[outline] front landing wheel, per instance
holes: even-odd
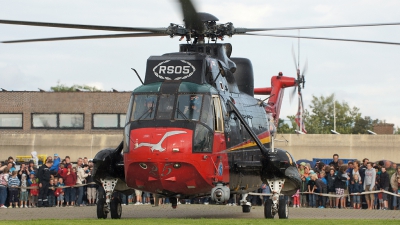
[[[273,219],[275,215],[272,209],[272,207],[273,203],[271,199],[267,199],[265,202],[264,207],[264,215],[266,219]]]
[[[119,198],[115,197],[111,200],[110,206],[111,216],[112,219],[120,219],[122,214],[122,210],[121,201]]]
[[[279,201],[278,214],[280,219],[288,219],[289,210],[288,209],[288,205],[285,199],[280,199]]]
[[[104,198],[99,198],[98,202],[97,203],[97,218],[100,219],[106,219],[107,217],[108,212],[105,200]]]

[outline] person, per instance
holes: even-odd
[[[142,202],[142,191],[140,190],[135,189],[136,201],[135,205],[140,205],[144,204]]]
[[[199,96],[195,95],[191,95],[190,98],[190,103],[187,111],[186,111],[186,107],[184,114],[187,115],[188,118],[194,120],[199,120],[200,113],[201,101],[202,100]]]
[[[22,175],[25,174],[25,176],[28,176],[29,173],[28,168],[25,163],[21,163],[21,166],[19,172],[18,170],[18,175],[17,175],[20,180],[22,179]]]
[[[9,177],[9,170],[7,167],[3,169],[3,173],[0,176],[0,208],[8,208],[5,205],[5,204],[7,197],[7,189]]]
[[[76,184],[77,176],[73,169],[72,170],[72,165],[69,165],[67,169],[67,173],[66,173],[65,177],[63,177],[65,183],[65,187],[66,186],[68,187],[64,189],[65,195],[66,206],[74,206],[76,196],[75,194],[75,190],[74,185]]]
[[[82,186],[86,184],[86,177],[88,177],[89,172],[87,163],[82,165],[83,161],[84,160],[80,159],[79,158],[78,163],[80,162],[81,166],[78,166],[77,177],[76,185],[81,185],[77,187],[78,193],[77,205],[82,206],[83,206],[83,202],[84,186]]]
[[[31,156],[34,163],[34,167],[35,165],[37,169],[38,167],[38,155],[36,151],[34,149],[31,153]]]
[[[145,96],[144,103],[143,100],[144,95],[142,98],[138,98],[135,101],[136,104],[136,101],[140,101],[139,105],[138,106],[139,109],[135,110],[134,115],[133,113],[132,117],[134,120],[147,119],[153,119],[154,117],[154,113],[157,102],[157,100],[155,96],[154,95]]]
[[[344,194],[344,190],[346,187],[346,181],[350,179],[345,171],[347,170],[347,166],[345,165],[344,165],[340,167],[339,170],[336,175],[335,180],[335,184],[334,182],[335,187],[335,191],[337,196],[336,199],[336,207],[339,208],[339,201],[341,204],[340,203],[341,208],[345,208],[345,205],[342,204],[344,203],[343,199],[345,199]]]
[[[58,174],[60,177],[64,177],[68,171],[64,164],[61,163],[59,166],[58,170]]]
[[[364,158],[362,161],[363,163],[360,167],[360,173],[362,181],[364,182],[365,178],[364,175],[365,177],[365,172],[367,168],[367,164],[369,161],[369,159],[368,158]]]
[[[335,153],[333,156],[333,161],[330,162],[329,165],[330,166],[335,168],[335,171],[338,171],[339,169],[339,155]]]
[[[144,202],[142,202],[146,205],[150,205],[150,192],[143,192],[144,201],[143,199]]]
[[[375,185],[374,190],[380,190],[380,176],[381,172],[380,169],[379,171],[380,167],[376,165],[372,167],[375,169],[376,174]],[[374,196],[373,209],[378,209],[378,205],[382,203],[383,203],[383,197],[381,192],[379,193],[375,193]]]
[[[23,173],[21,177],[20,195],[20,207],[22,208],[26,208],[28,207],[27,203],[28,199],[27,180],[27,175]]]
[[[336,176],[334,167],[330,167],[330,170],[328,175],[327,176],[327,181],[328,185],[327,185],[329,197],[329,202],[330,208],[334,208],[335,205],[334,200],[335,202],[334,197],[331,196],[334,195],[335,195],[335,182]]]
[[[376,176],[376,172],[374,168],[372,167],[373,163],[372,162],[368,162],[367,164],[367,168],[365,172],[365,176],[364,180],[363,189],[367,192],[374,191]],[[369,210],[372,210],[374,199],[375,198],[373,193],[371,194],[366,194],[365,196]]]
[[[261,192],[264,194],[271,194],[271,191],[269,185],[265,183],[262,183],[261,188]],[[262,205],[264,205],[266,201],[271,197],[269,196],[262,196]]]
[[[19,208],[18,203],[19,202],[18,195],[19,190],[18,188],[20,185],[20,181],[17,176],[18,174],[18,172],[14,170],[12,173],[11,178],[10,176],[8,182],[9,200],[9,204],[10,202],[9,208]],[[14,207],[13,205],[14,202]]]
[[[354,174],[352,179],[351,186],[351,192],[353,195],[353,208],[356,209],[360,209],[361,203],[361,198],[360,194],[362,191],[362,182],[360,177],[359,174]]]
[[[46,161],[46,163],[41,166],[38,171],[39,187],[38,206],[39,207],[47,207],[49,206],[48,201],[48,195],[50,180],[51,176],[50,171],[51,165],[52,167],[53,161],[50,159]]]
[[[298,188],[296,192],[293,196],[292,194],[293,200],[293,208],[297,208],[295,207],[299,208],[300,206],[300,192]]]
[[[400,167],[397,167],[396,171],[391,177],[390,182],[391,188],[392,186],[393,193],[397,195],[400,194],[399,188],[400,180]],[[396,196],[393,196],[393,209],[396,210],[397,208],[398,205],[400,210],[400,197]]]
[[[380,180],[380,184],[379,184],[381,192],[382,191],[388,191],[389,189],[390,183],[390,179],[385,167],[383,167],[381,169]],[[387,210],[388,208],[388,202],[387,193],[383,192],[382,194],[383,206],[383,210]]]
[[[31,207],[36,207],[37,202],[38,202],[39,188],[38,184],[38,180],[35,175],[35,172],[32,171],[30,175],[30,180],[29,178],[28,183],[31,189],[30,188],[29,197],[29,203]]]
[[[95,202],[97,194],[97,189],[98,185],[94,182],[94,180],[92,176],[92,172],[93,168],[94,167],[90,168],[90,171],[87,178],[86,178],[88,186],[87,187],[87,194],[88,204],[91,206],[95,205]]]
[[[67,156],[65,158],[65,168],[69,168],[68,167],[70,164],[72,168],[72,163],[70,162],[70,158],[71,157]]]
[[[327,194],[327,182],[325,178],[325,173],[326,172],[322,171],[320,173],[320,178],[319,178],[315,181],[316,183],[317,190],[320,195],[318,197],[318,201],[316,201],[320,203],[319,209],[320,208],[325,208],[326,204],[326,196],[323,195],[326,194]]]
[[[301,207],[306,207],[307,205],[307,194],[303,193],[308,191],[308,187],[306,182],[306,178],[303,172],[303,176],[302,174],[301,177],[302,182],[301,180],[300,193],[301,191],[300,198],[300,203]]]
[[[314,193],[316,188],[316,184],[315,180],[317,179],[317,175],[314,173],[309,176],[311,176],[309,182],[308,180],[307,186],[309,194],[309,206],[312,208],[316,207],[316,195]]]
[[[7,163],[7,167],[9,170],[9,175],[11,175],[13,171],[15,171],[14,163],[13,162],[9,162]]]
[[[64,199],[64,189],[65,185],[63,181],[63,179],[61,176],[59,179],[58,177],[58,182],[56,192],[55,190],[55,195],[57,198],[57,202],[56,206],[61,207],[63,203]]]
[[[28,170],[29,174],[28,172],[27,176],[30,176],[31,172],[35,172],[33,173],[37,174],[37,167],[35,165],[34,160],[30,160],[28,166]]]
[[[306,165],[306,163],[305,162],[301,162],[299,166],[299,170],[298,168],[300,175],[303,175],[304,173],[304,169]]]
[[[51,178],[49,182],[49,186],[47,194],[48,194],[48,207],[52,207],[55,206],[55,194],[56,186],[53,178]]]
[[[57,153],[55,153],[54,156],[53,164],[50,169],[52,175],[56,175],[58,171],[60,163],[60,159]]]

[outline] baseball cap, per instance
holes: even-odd
[[[55,152],[54,157],[58,157],[58,154],[56,153]]]
[[[305,162],[301,162],[300,165],[305,166],[306,166],[306,163]]]
[[[35,175],[35,173],[36,172],[32,171],[29,173]]]

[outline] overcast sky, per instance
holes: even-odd
[[[117,89],[123,91],[130,91],[141,84],[130,68],[135,68],[144,77],[147,58],[151,55],[160,55],[164,53],[178,51],[179,38],[153,37],[145,38],[106,39],[12,44],[0,44],[0,87],[9,90],[25,90],[36,91],[40,88],[48,90],[59,81],[65,85],[82,84],[94,85],[105,90]],[[303,97],[307,109],[312,96],[325,96],[335,93],[338,101],[344,101],[359,108],[363,116],[369,116],[400,126],[400,102],[399,98],[400,70],[400,46],[313,40],[300,40],[300,68],[308,58],[309,65]],[[232,22],[235,27],[269,27],[400,22],[400,1],[345,0],[325,1],[318,0],[284,1],[248,0],[244,1],[228,0],[213,1],[204,0],[195,2],[198,11],[208,12],[218,17],[221,23]],[[87,0],[83,1],[71,0],[32,0],[28,1],[16,0],[10,1],[0,0],[0,19],[86,24],[141,27],[166,27],[171,23],[182,23],[182,16],[176,0],[123,1],[119,0]],[[292,45],[297,49],[297,39],[265,37],[235,36],[224,40],[233,44],[232,56],[249,58],[253,63],[256,87],[270,86],[270,78],[281,70],[285,76],[295,76],[295,69],[291,54]],[[400,42],[400,26],[306,30],[299,31],[301,35],[311,36],[359,39]],[[34,27],[10,25],[0,25],[0,41],[6,40],[117,33],[112,32]],[[296,100],[290,106],[287,89],[280,117],[286,119],[286,115],[293,115],[297,112]],[[298,35],[298,30],[292,31],[270,31],[271,34],[283,34]]]

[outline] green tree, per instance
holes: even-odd
[[[371,130],[372,131],[374,125],[379,123],[379,121],[378,119],[372,120],[371,117],[367,116],[366,115],[363,119],[362,117],[356,119],[351,133],[354,134],[368,134],[367,130]]]
[[[66,92],[75,91],[78,89],[80,89],[90,91],[102,91],[94,86],[84,85],[79,85],[75,84],[71,86],[68,86],[64,84],[61,84],[60,81],[58,81],[56,86],[52,86],[50,89],[55,92]]]
[[[352,133],[353,126],[356,120],[360,118],[361,114],[358,108],[356,107],[351,108],[346,101],[340,102],[335,100],[334,93],[326,97],[322,96],[318,97],[314,96],[313,97],[310,107],[309,105],[311,111],[305,110],[304,116],[304,120],[306,127],[308,133],[315,134],[327,134],[334,129],[334,103],[336,110],[336,131],[343,134],[347,134]]]
[[[286,121],[282,119],[279,119],[277,131],[277,133],[286,134],[290,133],[294,133],[294,131],[296,127],[296,125],[293,126],[293,122],[291,121],[293,121],[290,117],[292,116],[288,116],[288,117],[292,123],[292,127],[290,127],[288,123],[284,122]]]
[[[400,128],[397,126],[395,129],[394,135],[395,134],[400,134]]]

